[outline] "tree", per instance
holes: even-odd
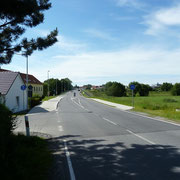
[[[110,96],[114,96],[119,97],[127,95],[126,94],[126,90],[124,85],[120,83],[116,82],[108,82],[108,84],[107,82],[105,86],[106,88],[106,94]]]
[[[85,84],[85,89],[89,90],[93,87],[92,86],[91,84],[87,84],[86,86]]]
[[[171,90],[173,86],[172,83],[168,83],[166,82],[161,85],[161,90],[164,91],[170,91]]]
[[[49,35],[46,36],[48,37],[42,38],[43,37],[38,37],[34,40],[33,38],[29,40],[25,37],[26,38],[21,38],[27,28],[32,28],[38,25],[44,21],[44,16],[43,12],[51,7],[51,3],[49,3],[49,0],[6,0],[1,4],[0,9],[0,64],[6,64],[10,63],[12,58],[15,53],[19,52],[23,52],[22,56],[23,55],[26,56],[30,55],[36,50],[42,50],[52,45],[56,42],[57,42],[57,38],[56,37],[58,33],[57,29],[51,31]]]
[[[142,96],[148,96],[149,94],[149,85],[141,84],[140,83],[139,95]]]
[[[130,88],[130,87],[132,84],[135,85],[134,94],[135,97],[136,95],[139,91],[141,87],[141,84],[139,82],[133,81],[134,82],[130,82],[129,85],[129,90]]]
[[[172,91],[172,95],[177,96],[179,96],[180,94],[180,83],[177,83],[173,86]]]
[[[48,92],[48,83],[49,85],[49,89],[50,95],[52,95],[56,94],[56,88],[57,90],[57,94],[61,94],[63,92],[67,91],[72,90],[73,86],[72,85],[72,81],[67,78],[59,80],[60,79],[56,79],[52,78],[51,79],[44,81],[43,85],[44,89],[44,91],[43,95],[46,96],[47,96]]]

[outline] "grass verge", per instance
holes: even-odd
[[[135,97],[134,100],[134,106],[135,106],[134,110],[142,112],[147,113],[153,116],[158,116],[166,118],[174,121],[180,123],[180,111],[176,111],[176,109],[180,109],[180,96],[173,96],[168,92],[151,92],[149,96],[145,97]],[[129,105],[127,106],[132,106],[132,97],[117,97],[107,96],[104,92],[96,91],[85,91],[86,98],[87,97],[96,98],[120,104]]]
[[[1,175],[0,175],[2,179],[6,179],[11,180],[15,179],[38,180],[44,180],[48,179],[49,174],[49,169],[51,166],[52,160],[52,156],[50,151],[49,151],[47,142],[45,140],[35,136],[27,137],[23,135],[11,135],[7,142],[7,145],[5,151],[2,151],[1,156],[1,171],[2,169]]]
[[[42,100],[42,102],[47,101],[56,97],[58,96],[45,96]]]

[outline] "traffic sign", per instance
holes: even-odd
[[[131,84],[130,87],[131,90],[134,90],[135,89],[135,85],[133,84]]]
[[[24,90],[26,89],[26,85],[21,85],[21,90],[25,91]]]

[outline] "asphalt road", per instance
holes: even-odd
[[[58,165],[65,166],[71,170],[63,170],[71,175],[64,175],[64,179],[89,180],[173,180],[180,180],[180,126],[151,118],[145,117],[135,113],[127,111],[123,111],[85,98],[79,95],[77,91],[77,97],[73,97],[73,92],[70,93],[66,94],[60,102],[57,110],[50,113],[45,113],[35,114],[30,116],[30,124],[31,130],[44,134],[48,137],[49,136],[54,143],[53,149],[55,154],[60,157],[59,161],[54,168],[58,170]],[[69,163],[61,164],[60,163],[62,159]],[[61,172],[57,172],[57,176],[61,174]]]

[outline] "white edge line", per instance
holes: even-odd
[[[109,120],[105,118],[103,118],[104,120],[114,125],[118,125],[112,121]]]
[[[66,140],[64,140],[65,152],[66,156],[69,169],[70,175],[70,179],[72,180],[76,180],[74,172],[72,165],[72,163],[70,157],[70,153],[69,153],[67,145]]]
[[[142,115],[135,113],[125,110],[120,109],[115,106],[111,106],[110,104],[110,107],[113,107],[121,111],[131,114],[142,117],[154,120],[162,122],[173,125],[178,126],[180,127],[180,124],[175,123],[163,120],[161,120],[151,117]],[[107,105],[109,104],[103,103],[101,104],[105,104]],[[96,100],[92,99],[90,100],[94,100],[94,101]],[[89,99],[91,98],[86,98]],[[97,100],[96,102],[98,102]]]
[[[134,133],[131,131],[127,129],[126,131],[130,133],[130,134],[134,134],[133,135],[138,137],[138,138],[142,139],[147,142],[154,145],[157,144],[139,135]]]
[[[138,114],[132,112],[126,111],[121,110],[121,111],[131,114],[142,117],[154,120],[162,122],[169,124],[175,125],[176,126],[180,126],[180,124],[178,124],[171,122],[163,120],[160,120],[155,118],[142,115]]]

